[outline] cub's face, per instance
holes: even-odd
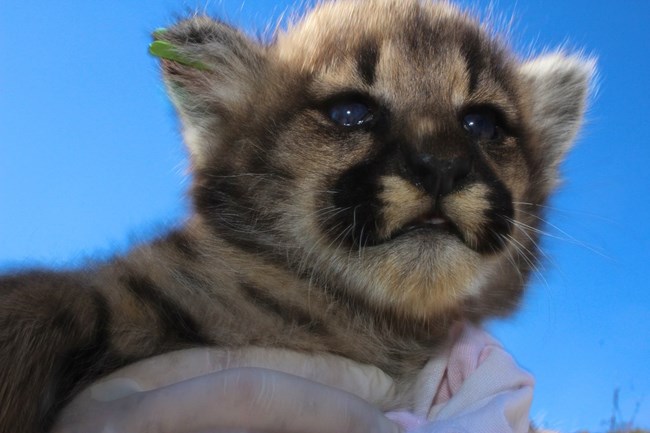
[[[184,123],[184,133],[191,153],[195,179],[193,194],[197,212],[221,237],[238,246],[291,269],[295,273],[409,317],[423,318],[467,310],[506,310],[514,304],[535,258],[540,209],[556,181],[556,169],[580,122],[592,66],[588,61],[556,55],[522,64],[469,17],[447,4],[397,0],[326,2],[267,46],[253,42],[231,28],[202,17],[183,22],[159,36],[174,44],[181,55],[206,67],[200,69],[171,61],[163,62],[165,77]]]

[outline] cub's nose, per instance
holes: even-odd
[[[465,181],[471,170],[472,166],[471,161],[465,158],[442,159],[438,159],[431,155],[424,153],[420,153],[411,157],[409,162],[411,170],[415,178],[415,182],[420,185],[430,194],[434,197],[439,197],[448,194],[456,189]]]

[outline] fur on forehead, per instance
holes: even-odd
[[[344,0],[322,2],[311,12],[284,31],[279,33],[277,40],[277,50],[279,57],[285,61],[293,62],[310,71],[322,66],[323,60],[336,58],[338,53],[351,51],[359,40],[389,38],[401,34],[405,28],[411,27],[414,22],[423,19],[433,24],[440,21],[453,22],[475,29],[476,25],[471,18],[452,5],[446,2],[424,2],[417,0],[370,0],[366,1]]]

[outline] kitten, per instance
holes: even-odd
[[[342,0],[323,3],[269,43],[256,42],[224,23],[198,15],[154,36],[173,47],[175,59],[162,60],[163,77],[181,118],[192,167],[192,213],[186,225],[112,260],[69,271],[28,270],[0,278],[0,431],[16,433],[46,431],[64,404],[86,384],[124,365],[168,351],[201,345],[234,348],[248,346],[277,347],[307,352],[328,352],[378,366],[405,387],[443,341],[451,324],[460,319],[474,322],[510,312],[517,304],[537,255],[537,241],[542,209],[558,180],[557,170],[581,123],[594,63],[562,52],[523,62],[467,14],[450,5],[412,0]]]

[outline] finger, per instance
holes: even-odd
[[[196,377],[231,368],[252,367],[271,369],[295,375],[349,392],[375,404],[391,399],[395,392],[393,380],[381,370],[374,366],[357,363],[348,359],[329,354],[308,354],[282,349],[248,347],[236,350],[228,350],[208,348],[196,348],[173,352],[151,358],[128,366],[108,376],[92,389],[97,387],[90,397],[95,398],[95,394],[103,392],[105,388],[111,388],[111,381],[128,379],[136,382],[140,390],[147,391]]]
[[[251,431],[297,433],[357,433],[377,432],[396,433],[399,429],[377,409],[361,399],[349,393],[298,377],[275,371],[256,368],[243,368],[228,370],[188,380],[160,389],[126,397],[133,405],[127,416],[122,419],[122,431],[169,433],[204,431]]]
[[[391,400],[395,393],[395,385],[393,380],[379,368],[371,365],[358,363],[349,359],[330,354],[307,354],[283,349],[250,347],[243,349],[228,351],[208,349],[207,354],[210,359],[210,363],[215,370],[237,367],[253,367],[266,368],[283,372],[298,376],[346,391],[373,403]]]

